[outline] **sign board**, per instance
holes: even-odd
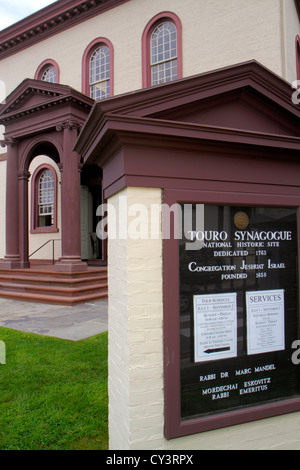
[[[187,420],[206,415],[275,401],[291,397],[299,397],[299,367],[292,362],[292,345],[298,336],[298,274],[297,265],[298,253],[297,210],[293,208],[269,207],[242,207],[217,205],[181,204],[182,212],[189,210],[190,216],[182,217],[183,236],[179,243],[180,311],[180,362],[181,398],[181,420]]]

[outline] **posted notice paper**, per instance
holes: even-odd
[[[221,294],[199,295],[194,295],[194,358],[195,362],[201,362],[236,357],[237,353],[237,293],[230,293],[228,294]]]
[[[284,290],[268,290],[266,291],[260,291],[246,292],[247,329],[247,350],[249,355],[271,352],[285,349],[285,330],[284,319],[285,315],[284,304]]]

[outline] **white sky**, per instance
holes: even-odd
[[[27,16],[47,6],[56,0],[0,0],[0,30],[1,30],[13,24]]]

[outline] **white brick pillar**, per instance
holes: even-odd
[[[163,376],[163,358],[162,249],[161,224],[157,218],[161,205],[161,189],[127,188],[112,196],[108,201],[109,207],[108,223],[110,231],[108,242],[109,324],[109,424],[110,450],[142,449],[154,449],[163,443],[164,415]],[[117,229],[115,234],[112,226],[117,218]],[[127,238],[125,235],[127,223]]]

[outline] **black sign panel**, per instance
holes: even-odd
[[[180,282],[181,418],[187,419],[232,409],[270,402],[299,395],[299,368],[293,359],[293,345],[298,336],[297,210],[289,208],[220,206],[195,204],[182,206],[183,237],[179,242]]]

